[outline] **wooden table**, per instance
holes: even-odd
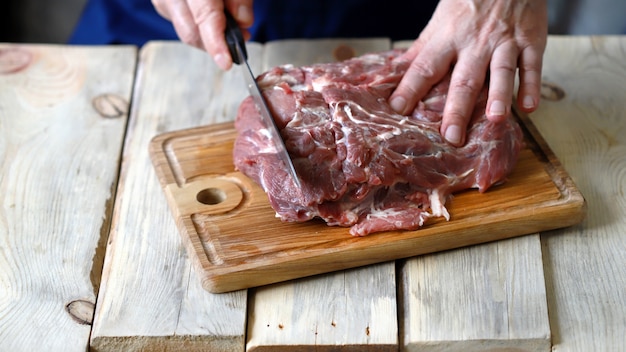
[[[90,47],[0,44],[0,351],[166,351],[405,351],[480,351],[487,350],[560,351],[619,351],[626,346],[626,92],[626,37],[550,37],[544,63],[544,100],[531,118],[588,201],[588,216],[583,223],[574,227],[223,294],[212,294],[203,290],[182,242],[148,156],[148,144],[155,134],[232,120],[239,104],[247,94],[238,70],[222,73],[203,52],[175,42],[151,42],[139,50],[132,46]],[[257,74],[268,67],[287,62],[298,64],[332,60],[338,46],[349,45],[358,54],[406,44],[377,39],[344,41],[291,41],[249,46],[253,67]]]

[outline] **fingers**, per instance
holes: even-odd
[[[518,103],[522,110],[529,112],[535,110],[539,102],[542,58],[542,50],[534,46],[530,46],[521,51],[514,41],[504,41],[493,49],[483,48],[476,50],[465,49],[458,52],[458,59],[453,70],[442,119],[441,134],[448,143],[459,147],[465,143],[466,130],[474,110],[475,103],[485,83],[488,67],[490,71],[488,98],[485,113],[488,119],[495,122],[502,121],[510,114],[516,73],[519,65],[520,85],[518,95]],[[428,50],[436,51],[427,45],[421,48],[422,52],[415,51],[415,46],[409,49],[402,58],[414,59],[398,87],[389,99],[391,107],[398,112],[405,115],[411,112],[427,92],[447,74],[456,54],[448,52],[439,53],[434,61]]]
[[[485,113],[488,119],[492,121],[497,122],[504,120],[510,112],[514,86],[515,76],[517,68],[518,49],[514,42],[506,42],[496,48],[491,59],[490,70],[490,77],[488,98]]]
[[[253,17],[252,0],[226,0],[224,5],[226,9],[230,12],[239,24],[241,28],[246,28],[250,27],[253,23]]]
[[[529,46],[522,51],[520,55],[519,70],[519,75],[520,83],[518,91],[518,105],[522,111],[527,112],[535,111],[538,106],[540,98],[542,61],[543,48],[538,48],[531,46]]]
[[[397,112],[404,115],[409,114],[428,91],[448,73],[453,59],[453,51],[429,46],[423,48],[421,52],[415,53],[415,47],[411,48],[402,58],[410,58],[414,57],[407,71],[398,86],[392,94],[389,99],[390,106]]]
[[[440,133],[451,145],[460,146],[465,143],[467,126],[474,112],[476,100],[483,89],[489,69],[489,89],[485,114],[491,121],[498,122],[510,115],[516,72],[519,67],[519,80],[518,103],[522,110],[529,112],[537,108],[539,102],[542,58],[546,43],[547,29],[547,7],[544,0],[514,1],[479,1],[441,0],[438,5],[429,23],[412,46],[400,59],[409,60],[411,64],[389,101],[392,108],[403,115],[409,114],[430,89],[448,74],[454,64],[441,123]]]
[[[202,48],[202,41],[193,17],[186,0],[159,0],[157,4],[156,0],[154,3],[158,12],[171,21],[178,36],[181,40],[183,42],[198,48]]]
[[[167,0],[152,0],[153,7],[154,7],[158,14],[166,19],[171,20],[171,13],[170,15],[168,4],[169,4]]]
[[[490,56],[478,56],[475,54],[461,52],[459,59],[453,70],[445,106],[442,119],[441,133],[448,143],[457,146],[462,146],[465,142],[466,129],[473,111],[476,100],[485,83],[486,71]]]
[[[206,50],[213,58],[217,65],[227,71],[232,65],[232,60],[225,40],[224,33],[226,26],[226,19],[223,11],[227,9],[239,23],[245,38],[250,37],[246,29],[253,24],[252,0],[152,0],[154,6],[158,13],[171,21],[178,36],[184,42],[198,48]]]
[[[224,2],[220,0],[188,0],[189,9],[193,16],[194,22],[197,26],[203,48],[212,56],[216,64],[222,69],[227,70],[233,65],[225,39],[224,34],[226,26],[226,19],[224,15]]]
[[[466,128],[474,108],[475,102],[484,84],[489,58],[489,51],[480,56],[466,51],[460,52],[452,74],[442,120],[441,133],[449,143],[458,146],[464,144]],[[413,58],[409,68],[398,86],[389,99],[390,105],[396,112],[405,115],[410,113],[429,90],[449,73],[451,66],[457,58],[454,50],[433,45],[426,45],[421,48],[422,52],[416,52],[417,45],[413,45],[402,58]],[[510,105],[511,93],[507,102]]]
[[[231,13],[240,26],[246,28],[250,26],[253,20],[252,7],[252,0],[233,0],[229,1],[215,0],[187,0],[199,32],[204,49],[211,55],[218,66],[226,71],[231,67],[233,62],[224,36],[226,25],[226,19],[224,13],[225,9]],[[247,37],[247,31],[243,35]]]

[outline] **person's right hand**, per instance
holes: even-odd
[[[246,39],[250,36],[246,29],[252,25],[253,19],[252,0],[152,0],[154,7],[161,16],[171,21],[178,36],[183,42],[206,51],[211,55],[218,66],[227,71],[232,65],[232,61],[225,38],[226,19],[224,13],[225,9],[230,12],[239,24]]]

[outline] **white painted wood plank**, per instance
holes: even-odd
[[[621,351],[626,345],[626,226],[626,84],[626,37],[564,37],[554,36],[549,39],[544,61],[544,100],[531,118],[586,198],[588,206],[587,219],[578,226],[542,234],[550,317],[553,334],[554,351]],[[558,100],[560,90],[565,94]]]
[[[88,349],[89,336],[102,265],[104,246],[111,219],[112,203],[118,176],[118,171],[137,54],[136,48],[127,46],[107,47],[70,47],[50,45],[18,45],[0,44],[0,351],[84,351]]]
[[[247,351],[289,351],[300,350],[333,351],[340,349],[344,351],[398,351],[397,341],[398,337],[395,280],[395,263],[383,263],[364,268],[354,269],[308,278],[300,279],[250,290],[251,304],[249,308],[248,336]]]
[[[543,278],[542,256],[539,235],[531,235],[408,260],[404,266],[401,286],[403,303],[400,309],[404,331],[402,339],[403,348],[408,351],[460,351],[467,352],[509,348],[522,351],[550,351],[551,333],[548,319],[546,290]],[[394,48],[410,47],[411,41],[394,42]]]
[[[250,298],[247,351],[289,351],[300,350],[333,351],[340,349],[344,351],[398,351],[398,338],[395,275],[395,262],[390,262],[272,285],[250,290]],[[280,64],[291,63],[298,66],[319,62],[336,61],[335,53],[337,49],[351,51],[356,55],[390,49],[389,40],[353,41],[339,40],[328,40],[280,41],[266,44],[264,56],[264,70]]]
[[[481,351],[493,349],[514,349],[518,351],[550,351],[550,334],[539,235],[529,235],[506,240],[413,258],[406,261],[403,270],[401,291],[403,303],[400,316],[403,321],[403,346],[406,351]]]
[[[240,291],[224,294],[212,294],[202,289],[198,275],[187,255],[164,195],[149,158],[148,147],[150,140],[159,133],[219,122],[233,120],[240,101],[248,94],[239,70],[224,73],[216,67],[206,53],[177,42],[152,42],[143,47],[141,52],[137,84],[134,91],[133,106],[125,149],[119,190],[114,213],[114,229],[110,235],[92,337],[92,349],[99,351],[139,350],[198,351],[202,350],[221,351],[244,350],[247,291]],[[260,47],[254,46],[248,50],[260,52]]]

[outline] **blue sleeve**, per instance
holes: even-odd
[[[263,42],[280,39],[295,38],[329,38],[388,37],[394,40],[415,39],[429,19],[437,4],[436,0],[425,1],[407,0],[305,0],[254,0],[255,23],[250,30],[254,41]],[[132,44],[140,46],[150,40],[174,40],[178,39],[171,23],[156,12],[150,0],[89,0],[69,41],[70,44]]]
[[[69,44],[133,44],[139,46],[150,40],[174,40],[178,39],[172,24],[157,13],[150,0],[89,0],[86,5],[78,22],[69,40]]]
[[[296,38],[331,38],[388,37],[394,40],[415,39],[429,20],[437,5],[438,0],[323,0],[305,1],[283,0],[254,0],[254,7],[255,22],[250,29],[252,40],[262,42],[279,39]]]

